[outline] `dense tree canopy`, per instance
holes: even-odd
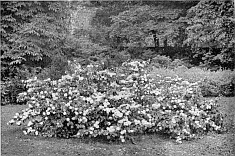
[[[195,2],[173,2],[169,3],[165,2],[149,2],[129,3],[125,1],[121,3],[107,2],[99,2],[99,7],[93,23],[98,29],[106,40],[102,39],[102,43],[106,42],[110,46],[115,49],[124,50],[120,47],[134,48],[135,46],[133,55],[144,54],[147,47],[166,46],[175,47],[172,49],[176,49],[180,52],[173,51],[173,55],[169,48],[164,51],[168,52],[164,55],[170,55],[187,56],[191,63],[195,65],[203,65],[209,68],[215,66],[220,66],[224,68],[228,68],[233,69],[234,65],[234,51],[234,16],[233,18],[234,8],[231,1],[225,1],[205,0],[207,1]],[[178,50],[177,47],[184,47]],[[120,4],[124,7],[120,9]]]
[[[235,28],[234,11],[234,7],[231,1],[224,1],[206,0],[208,1],[203,1],[188,10],[187,16],[185,19],[187,26],[186,30],[187,36],[185,43],[189,45],[192,49],[195,58],[201,60],[203,64],[214,66],[215,65],[233,68],[234,64],[234,48],[235,44],[234,35]]]
[[[149,47],[159,47],[163,46],[165,52],[164,55],[176,55],[181,57],[183,53],[190,61],[196,65],[203,64],[209,66],[207,67],[216,65],[228,68],[233,68],[234,48],[234,28],[233,5],[231,1],[223,1],[208,0],[199,2],[190,2],[184,1],[180,2],[126,1],[114,2],[116,1],[96,1],[74,2],[43,2],[39,1],[29,2],[1,2],[1,61],[3,77],[9,77],[9,73],[18,73],[14,71],[23,65],[34,67],[36,66],[47,67],[56,62],[66,62],[66,58],[78,58],[82,61],[94,61],[101,60],[105,58],[120,59],[129,57],[128,54],[139,56],[143,58],[150,58],[161,53],[155,49],[149,49]],[[85,17],[86,24],[81,27],[83,23],[83,17]],[[88,12],[82,15],[81,11]],[[60,63],[63,67],[66,64]],[[169,52],[173,49],[173,53]]]
[[[143,1],[123,1],[119,2],[99,2],[98,5],[95,3],[98,8],[95,16],[92,21],[92,26],[96,28],[96,32],[100,38],[96,41],[103,41],[99,43],[108,45],[113,48],[123,52],[122,50],[127,48],[129,53],[134,57],[148,58],[152,58],[154,56],[151,54],[160,54],[155,50],[146,50],[150,47],[158,47],[167,44],[168,46],[181,47],[183,46],[183,42],[185,38],[185,24],[176,21],[182,16],[185,16],[187,9],[197,4],[199,2],[192,2],[188,3],[182,2],[175,2]],[[175,51],[181,51],[176,49],[175,47]],[[170,50],[165,49],[166,52]]]
[[[69,20],[68,7],[67,2],[2,2],[1,5],[1,42],[2,46],[1,50],[2,72],[6,74],[9,73],[8,69],[17,67],[28,62],[37,61],[33,63],[36,63],[41,60],[46,61],[42,59],[47,57],[50,61],[57,56],[61,56],[65,54],[64,50],[66,37],[68,36],[68,18]]]
[[[149,35],[152,30],[156,33],[159,38],[161,37],[172,36],[170,35],[174,30],[174,26],[175,26],[172,22],[172,21],[177,19],[178,18],[181,11],[180,9],[169,9],[165,8],[162,6],[150,6],[144,5],[146,6],[135,6],[126,11],[125,11],[121,13],[117,16],[112,17],[113,22],[110,29],[110,38],[117,38],[117,37],[126,39],[127,44],[135,46],[139,45],[143,46],[147,46],[144,44],[146,44],[145,40]]]

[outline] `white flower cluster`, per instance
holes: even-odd
[[[193,138],[202,131],[206,132],[212,129],[216,131],[221,131],[223,127],[223,118],[217,109],[216,101],[204,101],[199,91],[197,83],[191,83],[180,78],[174,78],[158,76],[158,80],[153,80],[144,68],[148,63],[135,61],[124,63],[119,72],[115,73],[108,70],[99,70],[98,65],[90,65],[83,69],[79,67],[79,72],[63,76],[60,80],[53,81],[49,79],[45,80],[38,80],[35,78],[27,80],[28,91],[19,95],[18,100],[27,100],[29,107],[20,113],[16,114],[9,124],[15,123],[19,125],[28,120],[24,134],[30,134],[47,136],[70,137],[74,136],[79,137],[88,136],[92,137],[105,136],[109,139],[119,139],[124,143],[126,137],[134,133],[140,133],[164,131],[173,137],[179,142],[184,139]]]

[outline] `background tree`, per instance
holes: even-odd
[[[185,40],[185,44],[189,45],[191,48],[195,62],[200,63],[205,66],[210,67],[217,66],[221,66],[221,67],[233,69],[234,65],[234,47],[235,43],[234,36],[235,24],[233,15],[234,13],[234,7],[231,1],[225,1],[205,0],[207,1],[202,1],[195,6],[189,9],[185,21],[187,25],[186,31],[187,35],[187,39]]]
[[[182,47],[185,34],[182,25],[184,24],[176,22],[179,17],[186,15],[186,10],[197,3],[193,2],[189,3],[183,2],[173,2],[169,3],[165,2],[150,2],[146,1],[130,2],[123,1],[121,2],[101,2],[96,14],[92,23],[95,26],[99,25],[98,29],[104,34],[101,36],[105,36],[105,40],[102,40],[104,44],[110,45],[110,47],[119,51],[123,51],[125,48],[134,57],[151,58],[155,53],[155,55],[159,53],[155,51],[145,50],[150,46],[159,46],[159,44],[155,43],[158,39],[160,42],[167,41],[170,46],[177,46]]]
[[[47,78],[58,79],[64,74],[66,66],[69,49],[71,48],[68,43],[71,42],[68,38],[69,34],[69,8],[70,6],[68,2],[43,2],[31,1],[27,2],[3,1],[1,4],[1,103],[16,103],[16,97],[18,93],[22,92],[25,88],[21,81],[22,80],[37,74],[43,69],[41,76]]]
[[[3,78],[8,77],[10,73],[20,73],[18,72],[10,72],[9,70],[25,66],[33,66],[42,65],[42,67],[49,65],[53,62],[54,58],[58,58],[60,56],[66,59],[66,50],[64,49],[69,30],[68,24],[69,14],[68,8],[69,6],[67,2],[1,2],[1,21],[2,25],[1,32],[1,39],[2,44],[1,53],[1,61]]]

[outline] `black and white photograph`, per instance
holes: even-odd
[[[33,0],[29,1],[17,0],[1,1],[1,28],[1,123],[1,156],[235,156],[235,0],[85,0],[43,1]]]

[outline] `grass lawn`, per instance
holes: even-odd
[[[226,122],[229,129],[228,133],[224,134],[210,134],[200,139],[191,141],[185,141],[181,144],[177,144],[172,140],[160,135],[144,135],[133,138],[136,144],[129,142],[123,144],[119,143],[112,143],[91,139],[70,139],[48,138],[29,136],[24,135],[22,131],[22,127],[15,126],[10,126],[6,124],[14,115],[17,111],[18,112],[28,106],[15,105],[1,106],[1,156],[65,156],[159,156],[200,156],[204,155],[209,156],[235,156],[235,97],[231,98],[222,98],[220,101],[222,111],[227,114]]]

